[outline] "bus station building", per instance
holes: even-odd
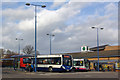
[[[120,49],[120,46],[116,46],[102,45],[104,46],[99,46],[99,67],[101,71],[102,69],[100,68],[104,68],[105,71],[120,71],[120,57],[119,53]],[[90,69],[93,70],[97,70],[95,69],[97,66],[98,60],[97,47],[93,47],[89,49],[89,51],[82,52],[68,53],[64,53],[67,54],[74,56],[72,57],[75,58],[81,58],[88,59],[90,62]]]

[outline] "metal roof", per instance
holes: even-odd
[[[0,59],[3,60],[15,60],[12,58],[7,58],[5,59]]]
[[[101,45],[103,46],[98,46],[99,50],[104,50],[106,46],[110,46],[108,45]],[[92,51],[97,51],[97,47],[93,47],[89,49]]]
[[[31,55],[15,55],[11,56],[11,58],[23,57],[34,57]]]
[[[66,53],[64,54],[69,54],[73,56],[73,58],[97,58],[98,56],[97,51],[93,52],[89,52],[83,53],[84,52],[72,53]],[[120,50],[112,50],[110,51],[99,51],[99,57],[120,57],[120,55],[118,54]]]

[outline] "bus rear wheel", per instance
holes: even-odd
[[[53,71],[52,67],[49,67],[49,72],[52,72]]]
[[[34,71],[33,70],[30,66],[29,71],[30,72]]]
[[[74,73],[76,70],[74,66],[72,70]]]

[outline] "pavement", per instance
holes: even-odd
[[[23,70],[22,72],[22,69],[19,69],[15,71],[14,70],[13,68],[2,68],[2,78],[118,78],[118,72],[98,72],[94,71],[84,72],[61,72],[63,73],[55,72],[41,72],[43,71],[37,72],[26,72]]]

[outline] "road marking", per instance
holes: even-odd
[[[86,78],[87,76],[87,78],[92,76],[90,75],[85,75]]]

